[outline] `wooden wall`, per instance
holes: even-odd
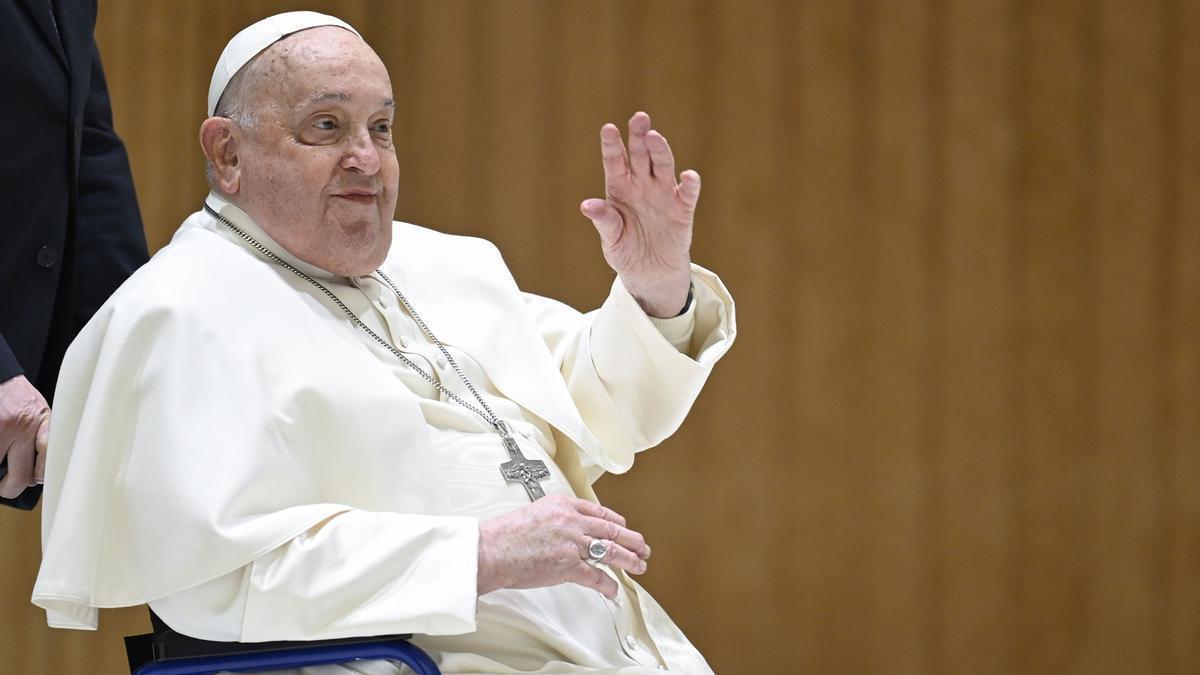
[[[527,1],[315,2],[104,0],[97,35],[109,78],[118,127],[129,146],[151,246],[161,246],[205,192],[196,139],[212,66],[227,37],[262,15],[302,7],[330,10],[358,26],[388,64],[397,95],[402,184],[398,218],[495,240],[524,287],[586,307],[601,301],[611,278],[577,202],[601,191],[598,126],[645,108],[672,142],[681,163],[705,176],[693,256],[722,275],[738,299],[741,334],[681,432],[623,477],[604,478],[599,493],[648,535],[656,553],[646,583],[722,673],[1040,673],[1192,675],[1200,671],[1200,2],[1192,0]],[[109,612],[98,636],[49,631],[27,600],[37,561],[36,515],[0,513],[4,568],[0,590],[0,672],[118,673],[121,635],[144,626],[141,610]]]

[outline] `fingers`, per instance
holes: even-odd
[[[575,509],[583,515],[610,521],[623,527],[627,524],[625,518],[618,513],[597,503],[577,498],[573,498],[572,503]]]
[[[480,595],[501,588],[535,588],[570,582],[592,588],[611,598],[615,598],[619,588],[610,576],[609,567],[637,575],[645,572],[650,551],[641,534],[627,528],[623,516],[591,501],[564,495],[551,495],[506,514],[479,523],[477,590]],[[594,539],[606,540],[602,570],[589,563],[588,548]]]
[[[695,210],[700,195],[701,183],[700,175],[695,170],[685,170],[680,177],[680,183],[677,189],[680,196],[686,206],[691,210]]]
[[[651,174],[651,164],[647,144],[647,135],[651,130],[651,121],[648,114],[639,111],[632,116],[628,123],[629,141],[629,164],[631,173],[637,176],[645,176]]]
[[[622,141],[620,132],[616,126],[610,123],[603,125],[601,131],[601,148],[607,186],[630,176],[638,177],[647,176],[675,185],[675,162],[673,153],[665,137],[653,128],[648,113],[638,111],[628,121],[628,151]]]
[[[47,453],[49,432],[50,428],[50,413],[47,411],[43,416],[38,428],[35,439],[34,446],[36,456],[33,477],[35,485],[44,483],[46,455]]]
[[[605,199],[585,199],[580,206],[581,212],[591,220],[601,238],[602,242],[607,245],[613,243],[619,238],[624,221],[620,213]]]
[[[606,184],[612,184],[627,177],[629,173],[629,164],[625,146],[622,140],[620,132],[615,125],[608,123],[601,127],[601,149],[602,159],[605,175]]]
[[[586,536],[585,548],[592,538],[612,541],[631,552],[640,559],[647,559],[650,554],[650,548],[646,543],[643,535],[626,527],[606,519],[587,517],[584,532]]]
[[[629,573],[639,575],[646,572],[648,564],[645,560],[626,548],[613,541],[605,540],[607,550],[604,556],[598,560],[587,557],[587,549],[593,539],[585,536],[582,546],[584,556],[583,561],[588,564],[602,564],[624,570]]]
[[[602,539],[610,542],[608,554],[599,561],[617,566],[632,573],[639,574],[643,573],[646,567],[644,561],[650,557],[651,551],[642,534],[627,527],[625,518],[613,510],[596,503],[577,498],[571,501],[576,510],[584,516],[582,537],[578,541],[581,559],[588,559],[588,547],[593,539]]]
[[[0,497],[15,498],[33,483],[35,471],[35,446],[40,426],[49,409],[43,397],[24,376],[16,376],[0,383],[0,457],[7,457],[7,473],[0,481]]]
[[[616,582],[602,570],[595,567],[581,563],[574,582],[584,586],[598,591],[611,600],[616,598],[618,589]]]
[[[651,130],[646,135],[645,139],[650,161],[652,174],[657,179],[668,182],[674,186],[675,164],[673,154],[665,137],[655,130]]]
[[[0,497],[11,499],[18,497],[32,482],[34,463],[34,445],[33,438],[28,436],[15,439],[9,447],[7,452],[8,472],[0,482]]]

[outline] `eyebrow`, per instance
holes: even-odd
[[[343,102],[347,101],[351,98],[348,94],[340,92],[324,92],[316,95],[310,99],[309,104],[315,104],[330,101]]]
[[[309,104],[314,105],[330,101],[341,102],[345,102],[350,100],[350,95],[343,92],[324,92],[316,95],[310,99]],[[395,102],[393,98],[386,98],[381,107],[391,108],[395,108]]]

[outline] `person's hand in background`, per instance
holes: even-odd
[[[38,390],[21,374],[0,383],[0,460],[6,460],[7,471],[0,479],[0,497],[15,499],[28,487],[43,482],[46,449],[49,430],[50,408]]]

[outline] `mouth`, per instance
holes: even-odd
[[[333,197],[345,199],[355,203],[364,204],[369,204],[374,203],[378,195],[374,191],[363,188],[350,188],[333,193]]]

